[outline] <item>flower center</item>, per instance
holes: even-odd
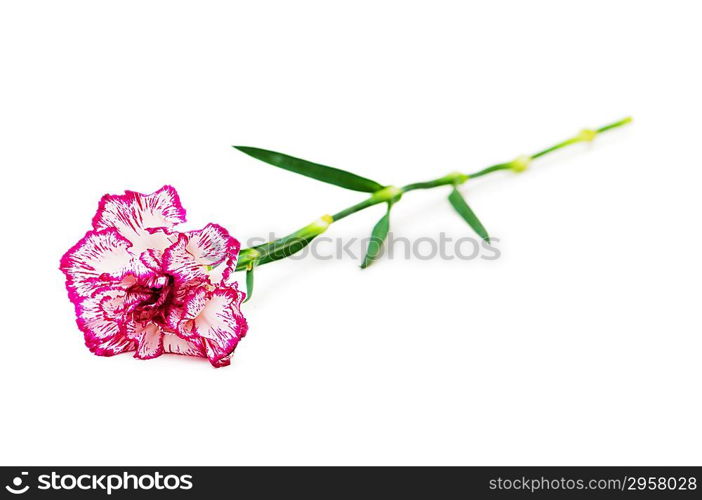
[[[134,310],[134,319],[140,321],[165,320],[166,309],[173,302],[174,279],[170,276],[163,276],[150,286],[140,285],[135,285],[130,288],[128,292],[139,294],[142,298]]]

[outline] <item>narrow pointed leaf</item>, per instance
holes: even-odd
[[[252,296],[254,285],[254,280],[253,267],[252,267],[246,271],[246,297],[244,301],[245,302],[249,301]]]
[[[311,162],[281,153],[253,147],[241,146],[235,146],[233,147],[259,160],[284,169],[328,183],[352,190],[364,192],[374,192],[383,188],[382,185],[374,181],[343,170]]]
[[[389,220],[391,205],[389,204],[386,214],[382,217],[374,227],[372,231],[371,238],[369,242],[365,257],[361,265],[362,270],[366,268],[375,261],[375,259],[379,256],[382,246],[386,239],[389,231]]]
[[[476,233],[487,242],[490,243],[490,238],[485,228],[472,210],[458,190],[454,186],[454,188],[448,199],[453,207]]]
[[[270,242],[253,248],[258,252],[255,258],[239,258],[235,271],[246,271],[253,262],[255,266],[258,266],[288,257],[296,253],[301,250],[313,240],[315,236],[303,238],[292,235],[273,242]]]
[[[289,238],[284,244],[272,246],[269,250],[256,261],[257,265],[261,265],[288,257],[300,251],[312,241],[316,236],[305,238]]]

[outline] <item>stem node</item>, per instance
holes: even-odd
[[[377,203],[387,202],[392,201],[394,202],[399,200],[403,193],[402,189],[398,187],[390,185],[383,188],[373,193],[370,198],[372,202]]]
[[[508,166],[511,170],[517,173],[525,172],[529,166],[532,160],[532,158],[526,155],[522,155],[509,162]]]
[[[574,139],[578,142],[592,142],[596,137],[598,133],[596,130],[588,129],[582,129]]]

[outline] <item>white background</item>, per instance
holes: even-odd
[[[700,294],[702,243],[700,225],[702,85],[698,2],[667,1],[328,2],[26,1],[0,6],[0,141],[2,237],[2,307],[0,457],[1,464],[219,464],[701,464],[702,439]],[[501,173],[466,184],[463,192],[499,244],[499,261],[382,260],[364,272],[351,260],[279,262],[258,270],[255,297],[244,309],[251,326],[230,367],[216,370],[205,361],[166,356],[145,363],[128,356],[96,358],[84,347],[58,267],[60,256],[87,231],[100,195],[129,189],[150,192],[169,182],[179,190],[192,228],[218,221],[243,241],[273,231],[280,235],[362,199],[362,195],[274,169],[231,149],[232,143],[268,148],[348,169],[384,183],[402,184],[436,177],[457,169],[467,172],[548,146],[587,126],[594,127],[632,114],[634,125],[536,163],[523,176]],[[445,232],[456,238],[471,234],[438,190],[408,194],[393,210],[394,235],[413,238]],[[365,237],[384,209],[378,206],[331,226],[328,236]]]

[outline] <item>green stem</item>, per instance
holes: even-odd
[[[301,248],[315,237],[325,231],[327,226],[348,216],[380,203],[390,203],[398,201],[402,194],[411,191],[421,189],[430,189],[446,185],[459,185],[469,179],[477,178],[500,170],[512,170],[520,172],[527,168],[531,161],[573,144],[592,141],[598,134],[626,125],[633,120],[628,117],[593,130],[585,129],[578,134],[572,137],[531,155],[520,157],[510,162],[493,165],[471,174],[453,173],[433,180],[409,184],[400,188],[387,187],[373,194],[369,198],[340,211],[331,216],[323,216],[320,222],[312,223],[289,235],[271,242],[242,250],[235,271],[250,270],[255,266],[261,265],[279,259],[282,252],[291,249],[290,255]]]
[[[469,175],[468,177],[472,179],[472,178],[476,178],[494,172],[511,168],[510,163],[501,163],[503,164],[498,164],[491,166],[479,171]]]
[[[449,175],[433,180],[429,181],[414,183],[406,185],[401,188],[403,192],[408,192],[413,190],[422,189],[429,189],[445,185],[451,185],[456,182],[455,175],[449,174]]]
[[[379,201],[369,198],[364,200],[333,215],[332,216],[333,221],[335,222],[344,218],[350,215],[365,209],[378,203]]]
[[[621,120],[601,127],[595,130],[599,133],[607,131],[616,128],[626,125],[632,122],[632,117],[627,117]]]

